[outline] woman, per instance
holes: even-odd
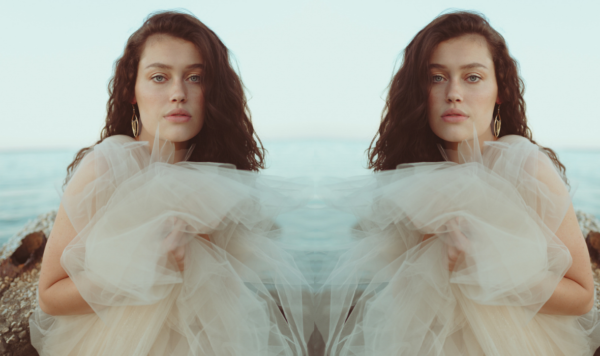
[[[152,14],[129,39],[123,55],[117,62],[114,76],[110,83],[106,125],[97,144],[80,151],[68,170],[68,183],[44,254],[39,285],[39,307],[31,318],[31,342],[41,355],[297,355],[305,353],[301,311],[304,281],[288,255],[268,238],[274,217],[292,203],[290,198],[268,187],[274,183],[253,173],[263,166],[263,149],[252,128],[241,81],[229,63],[228,50],[213,32],[192,15],[174,12]]]
[[[359,189],[348,191],[339,186],[331,190],[339,204],[359,217],[360,225],[356,233],[365,236],[340,261],[320,294],[320,315],[329,313],[331,320],[317,319],[317,325],[327,341],[327,355],[592,355],[600,340],[591,334],[597,324],[597,312],[594,308],[594,286],[587,249],[576,219],[564,179],[565,169],[552,150],[538,146],[533,140],[526,120],[523,87],[515,60],[511,58],[504,40],[480,14],[455,11],[438,17],[417,34],[405,50],[402,66],[392,80],[381,125],[369,151],[370,167],[379,172]]]

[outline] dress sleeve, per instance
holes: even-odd
[[[570,194],[563,175],[559,171],[554,163],[544,151],[524,137],[509,134],[490,146],[489,157],[494,157],[488,163],[491,170],[513,184],[517,189],[523,200],[541,219],[546,227],[555,232],[562,222],[571,203]]]

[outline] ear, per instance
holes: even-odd
[[[500,105],[502,103],[499,96],[498,96],[496,100],[496,104]]]
[[[132,105],[135,105],[137,102],[136,98],[134,97],[131,102]]]

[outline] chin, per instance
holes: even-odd
[[[181,134],[176,133],[172,134],[169,134],[161,135],[161,139],[167,140],[174,143],[184,143],[189,141],[195,137],[197,135],[190,135],[189,133],[185,134]]]
[[[473,139],[473,126],[468,127],[467,125],[444,125],[441,127],[432,128],[433,133],[446,142],[450,142],[459,143],[463,141]]]
[[[200,131],[201,127],[190,127],[188,125],[184,126],[179,126],[177,127],[169,126],[162,128],[160,133],[161,139],[164,139],[174,143],[181,143],[186,142],[190,140],[196,136]]]

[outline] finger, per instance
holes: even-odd
[[[448,265],[447,267],[450,272],[452,272],[453,271],[455,266],[455,262],[453,261],[449,261]]]
[[[185,227],[185,222],[180,219],[174,218],[174,225],[173,229],[167,236],[164,241],[165,247],[166,245],[167,250],[172,251],[181,244],[181,240],[183,239],[183,231]]]
[[[461,251],[466,251],[470,248],[471,244],[467,236],[462,233],[458,224],[460,218],[454,218],[448,223],[451,229],[449,234],[452,243],[455,247]]]
[[[185,250],[183,246],[178,246],[180,247],[175,248],[172,252],[174,256],[177,260],[183,260],[185,256]]]
[[[451,260],[455,260],[457,259],[461,252],[460,250],[452,246],[448,246],[447,251],[448,258]]]
[[[174,229],[178,230],[182,230],[185,226],[185,221],[181,219],[175,218],[175,220]]]
[[[457,262],[463,253],[463,252],[453,246],[447,246],[446,249],[448,261],[448,269],[449,271],[453,271],[457,263]]]
[[[170,252],[170,253],[174,258],[179,270],[182,271],[183,271],[185,263],[184,255],[175,253],[175,251]]]
[[[462,232],[458,231],[454,231],[452,235],[452,241],[455,248],[461,251],[465,251],[469,248],[470,244],[470,243],[468,239]]]
[[[175,230],[168,235],[167,236],[164,241],[164,245],[167,250],[171,252],[175,250],[178,247],[179,243],[179,239],[178,234]]]
[[[450,246],[448,246],[447,251],[447,258],[448,262],[447,267],[449,271],[453,271],[456,262],[457,254],[456,249],[454,249]]]
[[[461,255],[459,255],[455,258],[448,258],[448,269],[449,271],[453,271],[458,263],[460,259]]]

